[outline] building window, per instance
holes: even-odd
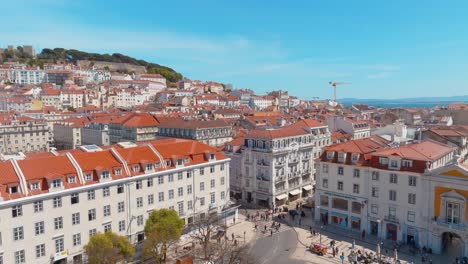
[[[204,175],[204,168],[200,168],[200,175]]]
[[[372,180],[377,181],[379,181],[379,172],[377,171],[372,171]]]
[[[111,225],[111,223],[106,223],[108,224],[104,224],[104,232],[110,232],[112,230]]]
[[[42,257],[46,255],[45,248],[45,244],[39,244],[41,245],[36,245],[36,258],[38,258]],[[0,262],[0,264],[3,264],[3,262]]]
[[[110,188],[108,187],[103,187],[102,191],[103,189],[103,197],[107,197],[110,196]]]
[[[371,213],[374,214],[378,214],[378,206],[379,205],[373,204],[371,206]]]
[[[397,184],[397,174],[391,173],[390,176],[390,183]]]
[[[394,190],[390,190],[389,193],[389,200],[394,201],[396,201],[396,191]]]
[[[110,178],[110,174],[109,171],[102,171],[101,173],[101,177],[102,179],[106,179]]]
[[[189,171],[187,171],[186,174],[187,179],[191,178],[191,172]]]
[[[328,188],[328,179],[322,179],[322,187],[324,188]]]
[[[61,197],[54,197],[53,200],[53,207],[56,208],[62,207],[62,201]]]
[[[143,207],[143,198],[141,197],[137,197],[136,201],[137,203],[137,208]]]
[[[148,178],[147,181],[147,187],[152,187],[153,185],[153,178]],[[161,177],[163,177],[162,175]]]
[[[353,173],[354,177],[359,178],[360,176],[360,170],[358,169],[354,169]]]
[[[192,194],[192,185],[190,184],[191,185],[187,185],[187,194]]]
[[[179,216],[183,216],[184,214],[184,203],[182,202],[178,202],[178,214]]]
[[[146,164],[146,171],[152,171],[153,169],[153,165],[151,164]]]
[[[338,167],[338,175],[343,175],[344,173],[344,168],[342,167]]]
[[[64,239],[62,238],[58,238],[60,239],[55,239],[55,247],[56,253],[60,253],[60,252],[64,251]]]
[[[149,195],[148,196],[148,205],[150,205],[154,204],[154,196],[155,195],[151,194]]]
[[[225,191],[222,191],[221,194],[221,200],[225,200]]]
[[[121,220],[121,222],[120,220],[118,224],[119,230],[119,232],[124,232],[126,229],[125,224],[125,220]]]
[[[110,205],[105,205],[103,208],[103,213],[104,217],[112,215],[111,214],[111,210]]]
[[[119,202],[118,203],[118,213],[124,212],[125,210],[125,206],[123,201]]]
[[[415,222],[415,212],[413,211],[408,211],[407,216],[408,223],[409,222]]]
[[[390,166],[388,167],[393,168],[398,168],[398,161],[396,160],[390,160]]]
[[[222,163],[220,166],[220,171],[224,171],[225,167],[224,163],[223,165]]]
[[[408,203],[411,204],[415,204],[416,202],[416,194],[410,193],[408,195]]]
[[[187,209],[190,210],[188,211],[193,210],[193,201],[187,201]]]
[[[25,255],[25,251],[23,250],[18,250],[20,251],[15,251],[14,255],[15,257],[15,264],[27,263],[26,262]]]
[[[204,206],[205,204],[205,199],[206,198],[202,197],[200,199],[200,206]]]
[[[178,178],[179,182],[181,180],[183,180],[183,173],[182,172],[178,172]]]
[[[168,182],[173,182],[174,181],[174,177],[173,174],[169,174],[168,177]]]
[[[342,181],[338,181],[337,188],[338,190],[343,191],[343,182]]]
[[[322,172],[324,173],[328,173],[329,166],[327,165],[329,164],[323,164],[322,167]]]
[[[97,232],[96,228],[92,228],[94,229],[90,229],[89,232],[89,238],[90,238],[96,234]]]
[[[339,152],[338,155],[338,162],[344,162],[345,158],[345,153],[341,152]]]
[[[136,189],[139,190],[137,189],[142,189],[142,185],[143,187],[142,182],[141,180],[137,180],[136,183]]]
[[[91,221],[95,220],[96,218],[96,209],[89,209],[88,212],[88,220]]]
[[[88,200],[95,200],[95,190],[88,190],[87,194]]]
[[[22,226],[20,227],[13,228],[13,233],[14,239],[15,241],[24,239],[24,230]]]
[[[143,225],[144,221],[143,220],[143,215],[139,215],[138,217],[137,215],[137,225],[139,226]]]
[[[85,181],[91,181],[92,179],[92,174],[85,174],[84,179],[85,177]]]
[[[220,180],[220,184],[223,185],[225,184],[225,177],[221,177]]]
[[[115,174],[116,176],[120,176],[121,174],[121,169],[115,169]]]
[[[34,206],[34,211],[35,213],[40,212],[44,211],[43,210],[43,201],[36,201],[35,203],[34,201],[33,208]]]
[[[402,163],[402,167],[407,168],[413,167],[412,166],[412,161],[410,160],[403,160]]]
[[[72,225],[76,225],[80,224],[80,213],[73,213],[72,216]]]
[[[158,200],[159,202],[163,202],[164,200],[164,192],[159,192],[158,195]]]
[[[211,188],[215,188],[215,179],[211,179],[210,184],[210,186]]]
[[[174,197],[174,190],[172,189],[168,191],[168,193],[169,199],[173,199]]]
[[[54,218],[54,224],[55,230],[58,230],[63,228],[63,218],[61,217],[58,217]]]
[[[204,191],[205,187],[204,189],[204,182],[200,182],[200,191]]]
[[[215,200],[215,193],[214,192],[210,194],[210,204],[213,205],[214,205],[216,201]]]
[[[20,205],[16,205],[12,207],[12,216],[13,218],[18,217],[23,215],[22,208],[22,206]]]
[[[388,158],[383,158],[382,156],[379,160],[379,163],[382,165],[387,165],[388,163]]]
[[[76,177],[75,176],[71,176],[69,177],[68,178],[68,182],[71,183],[76,183]]]
[[[37,235],[44,234],[45,230],[45,226],[44,221],[39,221],[41,222],[36,222],[35,225],[35,235]]]
[[[456,224],[460,223],[460,205],[459,203],[447,202],[446,205],[446,222],[450,224]]]
[[[81,245],[81,235],[79,232],[78,234],[74,234],[72,238],[73,242],[73,246],[77,246]]]
[[[39,189],[39,183],[31,183],[30,185],[30,189],[32,190],[36,190]]]
[[[52,182],[52,187],[55,188],[61,187],[61,179],[53,179]]]
[[[77,193],[75,193],[71,195],[71,204],[75,204],[79,203],[79,194]]]
[[[353,184],[353,193],[359,194],[359,184]]]
[[[118,184],[117,187],[117,193],[119,194],[124,193],[124,185],[122,184]]]
[[[379,197],[378,193],[379,195],[379,188],[377,187],[372,187],[372,197],[378,198]]]
[[[178,190],[178,195],[179,197],[183,196],[183,187],[179,187]]]
[[[164,184],[164,179],[163,175],[159,175],[161,176],[158,176],[158,183],[159,185]]]
[[[215,166],[211,166],[210,169],[210,173],[214,173],[215,171]]]
[[[417,178],[414,176],[409,176],[409,186],[416,186]]]
[[[133,168],[133,172],[139,172],[140,170],[140,166],[138,165],[134,165]]]
[[[396,208],[394,207],[389,207],[389,219],[393,219],[392,220],[396,219]]]

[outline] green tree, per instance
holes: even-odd
[[[145,228],[144,229],[146,237],[143,247],[142,257],[149,258],[155,262],[153,263],[160,263],[165,262],[168,249],[179,240],[184,226],[184,222],[177,214],[174,210],[165,209],[161,209],[152,212],[145,224]]]
[[[121,236],[117,234],[110,232],[104,233],[99,233],[91,237],[90,241],[88,243],[84,248],[88,259],[88,263],[93,264],[107,264],[116,263],[123,260],[128,260],[133,256],[135,252],[133,247],[125,236]]]

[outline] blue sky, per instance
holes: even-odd
[[[312,97],[331,98],[332,92],[328,84],[330,80],[353,82],[338,89],[338,97],[373,98],[394,98],[430,96],[468,95],[468,1],[436,1],[364,0],[244,1],[217,1],[213,0],[181,1],[145,1],[141,0],[125,1],[16,0],[1,2],[2,12],[0,19],[0,46],[27,44],[32,44],[38,49],[60,47],[107,53],[118,52],[171,67],[192,79],[209,80],[231,83],[238,88],[250,88],[260,93],[275,89],[289,90],[291,94],[307,99]]]

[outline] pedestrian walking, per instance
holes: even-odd
[[[301,226],[302,220],[302,218],[299,218],[299,226]]]
[[[264,231],[267,231],[267,226],[265,224],[264,228]]]
[[[333,253],[332,251],[333,255],[334,258],[336,256],[336,252],[334,248],[332,249]]]
[[[233,219],[233,224],[235,224],[236,220],[235,216]]]
[[[270,229],[270,236],[274,235],[273,234],[273,229]]]
[[[257,224],[255,222],[254,228],[256,232],[257,230]]]
[[[365,230],[362,230],[362,234],[361,235],[363,241],[365,238]]]
[[[232,240],[234,240],[235,236],[233,232],[232,235]]]

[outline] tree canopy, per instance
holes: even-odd
[[[177,214],[174,210],[165,209],[161,209],[152,212],[146,222],[144,230],[146,237],[143,248],[143,256],[151,259],[158,263],[165,261],[166,257],[166,253],[170,246],[178,241],[184,227],[184,222]]]
[[[93,264],[102,264],[117,263],[118,261],[131,259],[135,252],[133,247],[126,237],[110,232],[104,233],[98,233],[90,238],[90,240],[84,248],[86,254],[88,258],[88,263]]]

